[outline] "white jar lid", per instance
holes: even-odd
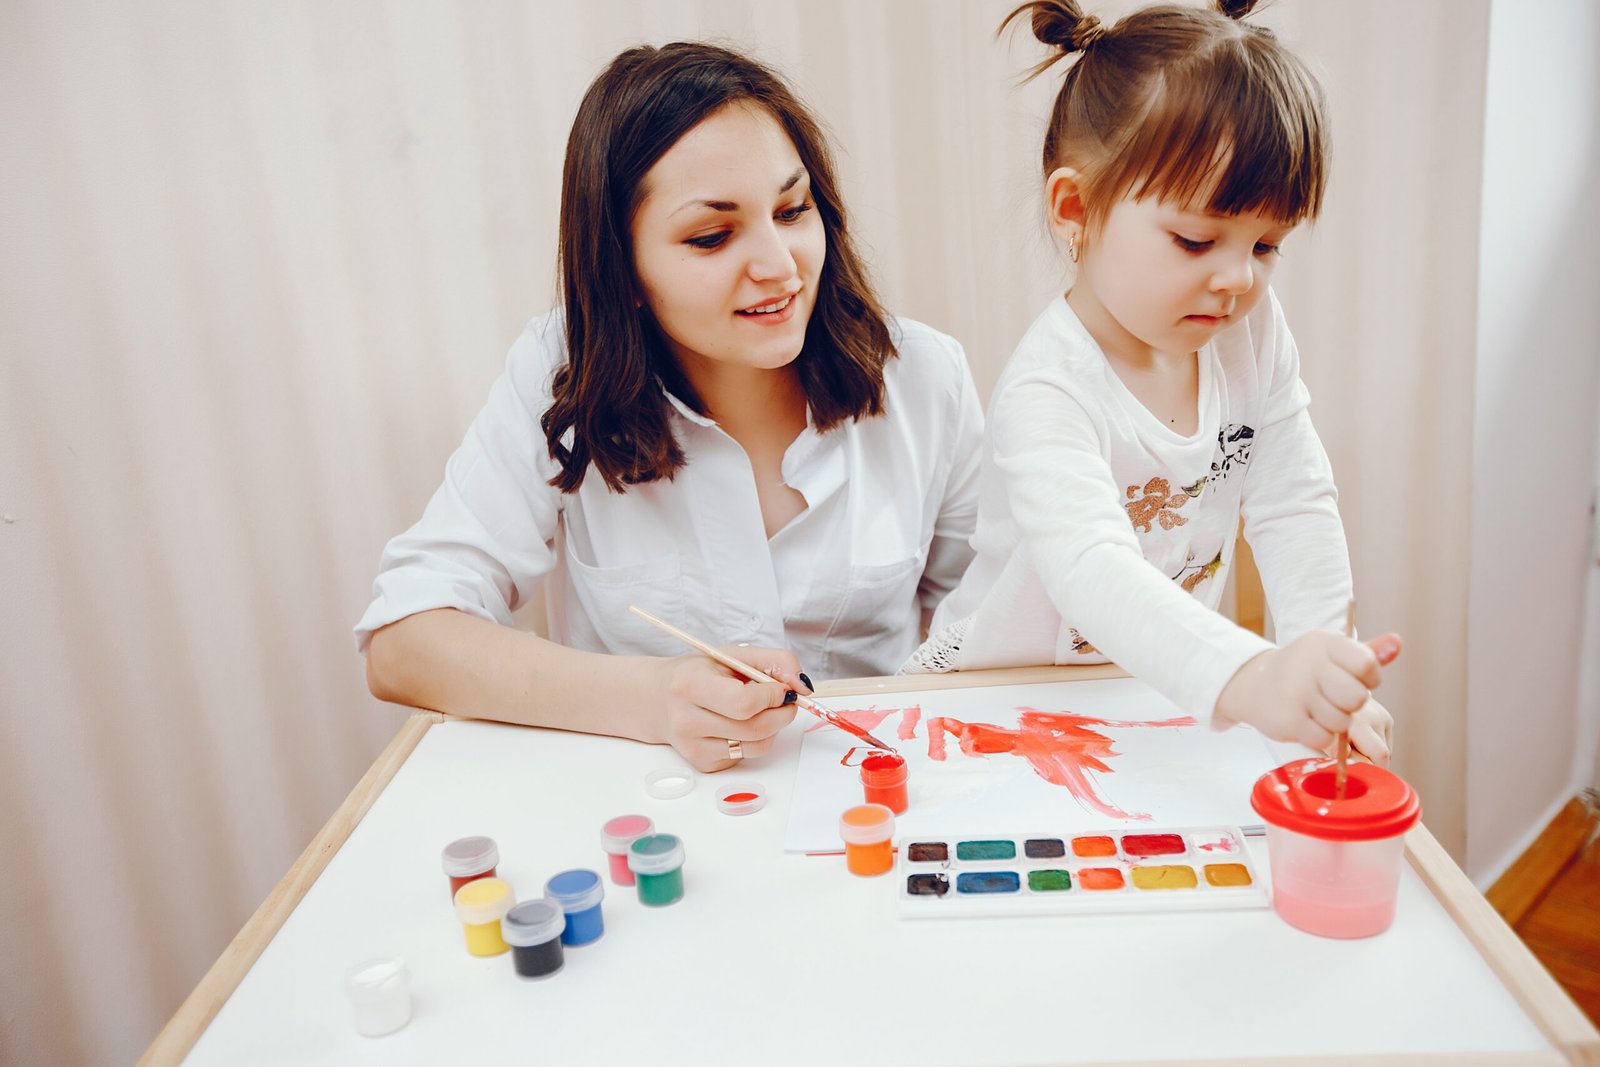
[[[665,874],[683,865],[686,852],[680,839],[673,834],[654,834],[635,841],[631,847],[628,856],[628,864],[631,870],[637,874],[654,875]]]
[[[459,838],[445,847],[442,853],[442,866],[445,874],[450,877],[464,877],[481,874],[498,866],[499,855],[496,843],[492,838],[481,836]]]
[[[502,937],[509,945],[521,947],[543,944],[560,936],[566,925],[565,913],[557,903],[545,898],[535,898],[518,903],[501,919]]]

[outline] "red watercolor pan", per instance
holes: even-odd
[[[896,873],[902,917],[1051,914],[1265,907],[1270,901],[1244,837],[1237,826],[1070,833],[903,836],[897,843]]]

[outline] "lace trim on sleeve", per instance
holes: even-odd
[[[970,629],[973,617],[969,615],[946,626],[934,633],[915,651],[910,659],[897,673],[903,675],[937,673],[948,673],[958,670],[957,659]]]

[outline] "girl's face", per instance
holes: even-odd
[[[826,251],[825,231],[811,198],[808,175],[789,136],[766,111],[736,103],[713,113],[685,134],[651,168],[642,182],[645,194],[632,222],[634,264],[648,303],[687,375],[728,365],[766,369],[787,367],[801,352]]]
[[[1095,337],[1105,346],[1142,359],[1151,353],[1180,354],[1196,351],[1223,329],[1243,319],[1262,298],[1280,256],[1278,247],[1293,227],[1257,212],[1223,217],[1153,197],[1140,200],[1124,199],[1113,206],[1101,226],[1083,245],[1074,295],[1088,298],[1089,308],[1103,310],[1112,338]]]

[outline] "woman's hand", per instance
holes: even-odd
[[[705,656],[694,654],[656,661],[661,676],[656,689],[666,700],[660,711],[661,739],[672,745],[692,766],[703,772],[726,770],[741,762],[731,757],[729,741],[739,741],[743,759],[767,754],[777,733],[792,721],[796,714],[794,686],[800,685],[798,661],[790,651],[750,646],[741,646],[722,650],[780,680],[776,683],[749,681]]]
[[[1388,633],[1364,644],[1331,632],[1317,631],[1305,634],[1285,647],[1262,653],[1243,665],[1223,689],[1215,708],[1218,718],[1250,724],[1274,740],[1297,742],[1318,750],[1329,750],[1339,732],[1350,732],[1358,749],[1377,762],[1387,762],[1387,736],[1392,721],[1384,708],[1369,699],[1369,691],[1381,684],[1381,668],[1392,662],[1400,652],[1400,637]]]

